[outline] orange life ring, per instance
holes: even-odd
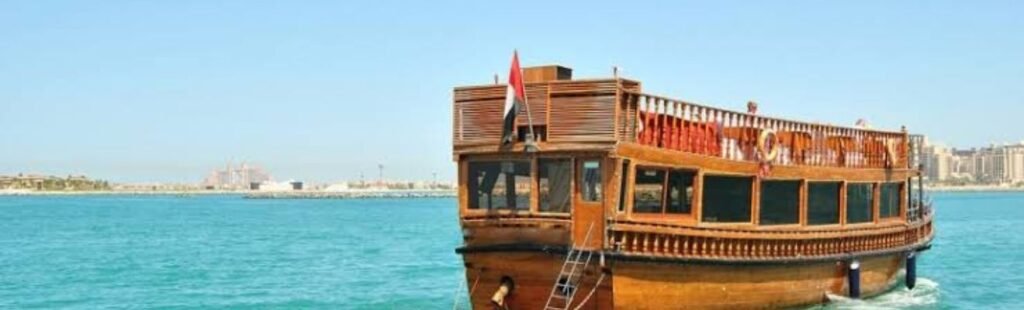
[[[779,138],[773,129],[766,129],[761,132],[757,141],[757,148],[762,162],[771,162],[779,155]],[[771,142],[770,149],[768,143]],[[768,140],[770,135],[771,141]]]

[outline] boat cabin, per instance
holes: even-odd
[[[643,93],[639,81],[621,78],[574,80],[566,67],[548,66],[524,69],[528,109],[520,110],[515,128],[520,141],[510,145],[501,145],[502,112],[507,85],[455,87],[453,111],[453,152],[459,168],[460,215],[468,245],[508,244],[561,245],[579,244],[590,233],[584,248],[611,249],[627,253],[699,257],[776,255],[780,257],[839,254],[859,250],[879,249],[915,241],[916,237],[884,233],[887,228],[903,227],[922,218],[916,158],[919,136],[909,135],[906,130],[888,131],[800,122],[748,113],[736,112]],[[527,151],[524,144],[532,123],[539,150]],[[929,227],[915,233],[925,236]]]

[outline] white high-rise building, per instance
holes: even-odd
[[[926,144],[924,147],[922,152],[925,169],[925,178],[930,181],[935,182],[941,182],[949,180],[951,177],[953,161],[953,155],[950,149],[941,145],[930,145]]]
[[[992,184],[1009,184],[1024,183],[1024,142],[1014,144],[1004,144],[1000,145],[992,144],[987,147],[957,150],[938,145],[927,145],[923,148],[926,178],[932,182],[962,181]]]

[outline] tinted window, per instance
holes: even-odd
[[[900,210],[900,194],[899,196],[900,183],[882,183],[880,190],[880,218],[898,217]]]
[[[808,184],[808,214],[807,219],[809,225],[835,224],[839,224],[839,196],[840,184],[837,182],[813,182]]]
[[[847,223],[861,223],[873,221],[873,188],[872,184],[856,183],[849,183],[847,186]]]
[[[665,212],[675,214],[685,214],[690,213],[692,209],[694,180],[696,175],[694,171],[680,170],[672,170],[668,176],[668,192],[669,190],[668,200]]]
[[[579,183],[580,189],[581,199],[585,201],[598,202],[601,200],[602,194],[602,177],[600,160],[584,160],[582,164]]]
[[[761,182],[760,211],[759,223],[763,225],[798,224],[799,220],[800,188],[801,182],[797,181],[766,180]]]
[[[539,204],[539,210],[542,212],[569,212],[572,172],[571,159],[538,159],[538,166]]]
[[[703,197],[702,202],[703,206],[702,217],[702,221],[707,222],[750,222],[751,193],[752,183],[752,178],[746,177],[722,176],[705,176],[703,186]]]
[[[469,209],[476,209],[483,208],[490,209],[517,209],[528,210],[530,199],[530,163],[525,161],[496,161],[492,162],[469,162]]]
[[[634,187],[634,207],[633,211],[636,213],[662,213],[662,200],[664,193],[665,172],[662,170],[638,168],[636,171]]]

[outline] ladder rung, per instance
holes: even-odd
[[[586,269],[590,261],[594,254],[594,251],[581,249],[573,242],[567,251],[564,263],[559,273],[559,280],[555,284],[549,296],[547,303],[544,308],[546,310],[564,310],[568,309],[576,292],[577,286],[583,277]],[[580,246],[588,244],[594,227],[592,222]],[[551,304],[556,301],[561,301],[564,307],[556,307]],[[565,279],[563,283],[562,277]]]

